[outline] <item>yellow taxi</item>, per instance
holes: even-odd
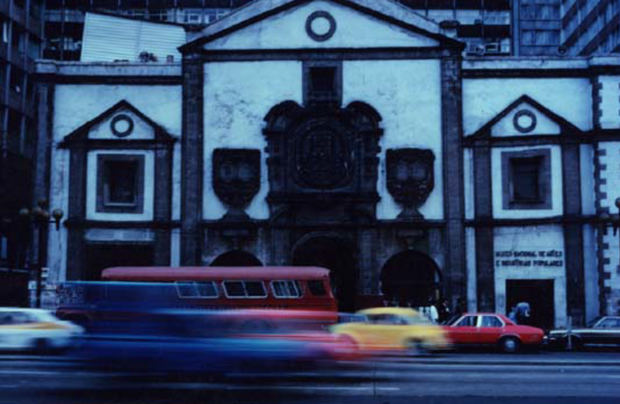
[[[409,308],[389,307],[380,307],[358,311],[352,321],[332,326],[330,331],[348,338],[357,344],[358,349],[363,352],[375,352],[408,351],[414,353],[442,350],[450,348],[450,342],[444,330],[439,326],[433,323],[417,311]]]

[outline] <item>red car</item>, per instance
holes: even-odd
[[[517,352],[521,346],[537,346],[541,344],[544,336],[543,330],[538,328],[516,324],[504,315],[493,313],[465,313],[449,325],[443,326],[453,344],[464,346],[498,346],[502,351],[510,353]]]

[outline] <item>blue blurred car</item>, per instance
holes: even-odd
[[[142,313],[122,313],[115,318],[93,323],[73,353],[75,357],[96,368],[139,372],[219,374],[229,372],[252,372],[266,370],[278,370],[314,361],[320,354],[313,346],[300,341],[244,335],[228,317],[225,312],[183,311],[169,311]]]

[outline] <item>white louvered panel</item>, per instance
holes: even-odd
[[[98,14],[86,13],[81,59],[85,62],[124,60],[133,61],[139,60],[139,54],[144,51],[154,54],[161,61],[165,61],[167,55],[173,55],[177,61],[181,59],[177,48],[186,42],[185,30],[179,26],[160,24]]]

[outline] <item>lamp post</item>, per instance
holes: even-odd
[[[35,266],[36,270],[36,294],[35,307],[41,308],[42,280],[42,274],[46,259],[45,253],[47,241],[47,229],[50,223],[54,223],[56,230],[59,230],[61,220],[65,213],[60,209],[55,209],[50,213],[47,209],[47,200],[39,200],[36,205],[31,211],[27,208],[22,208],[19,212],[20,216],[30,220],[37,232],[37,261]]]

